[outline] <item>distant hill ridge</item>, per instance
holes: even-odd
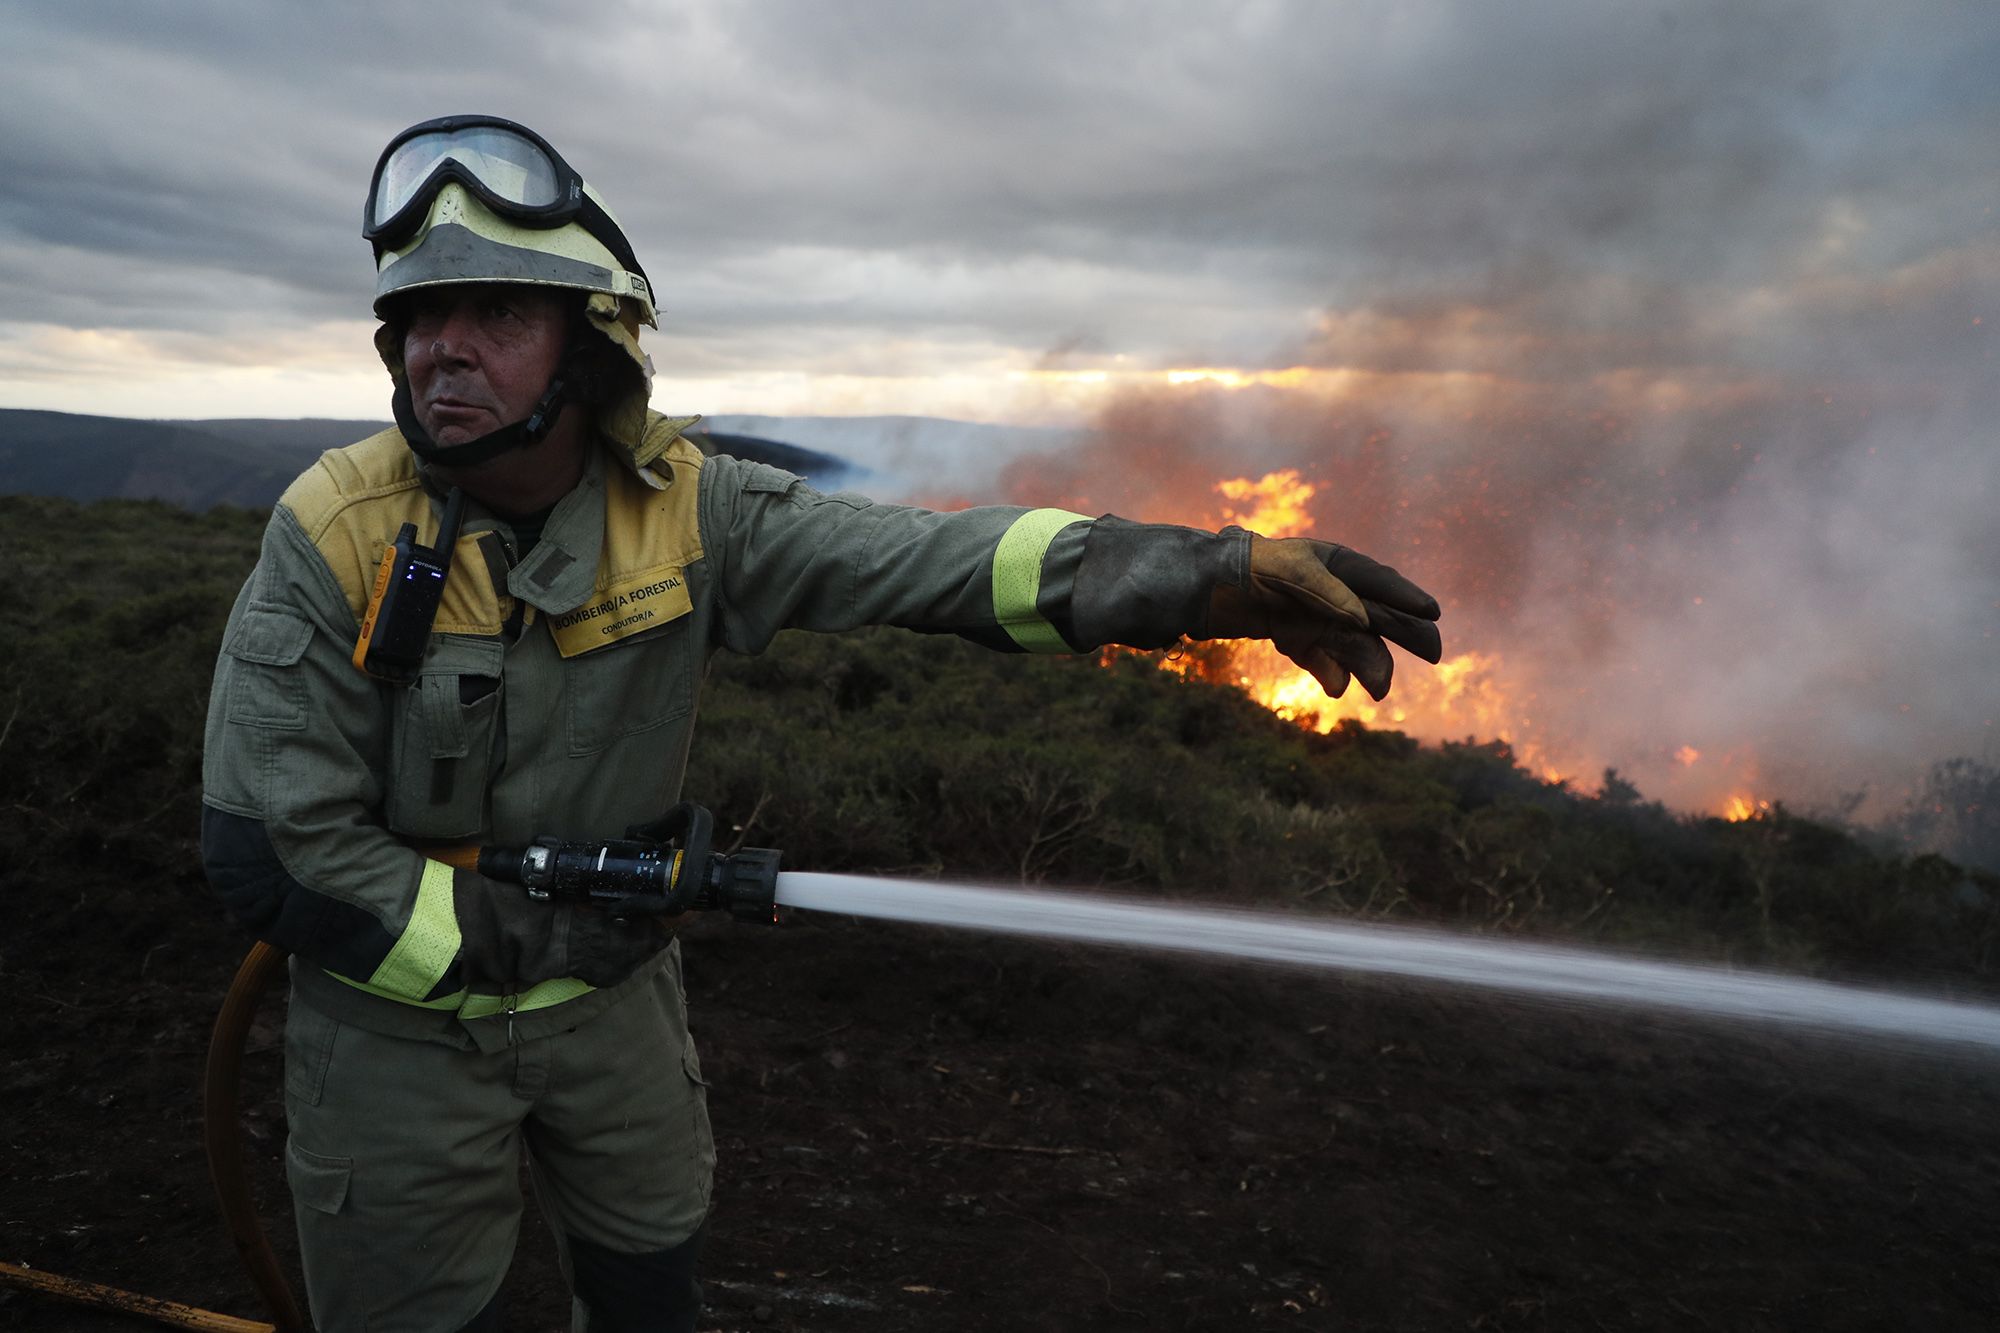
[[[0,410],[0,491],[88,500],[112,498],[157,499],[199,511],[221,504],[266,507],[323,449],[352,441],[381,428],[371,423],[328,421],[231,421],[197,422],[152,421],[27,410]]]
[[[328,419],[236,419],[161,421],[0,408],[0,493],[39,495],[87,501],[112,498],[161,500],[197,512],[224,504],[256,508],[272,505],[287,485],[327,449],[347,445],[389,427],[389,422]],[[834,455],[741,433],[713,436],[728,452],[795,471],[821,485],[837,484],[857,470]]]

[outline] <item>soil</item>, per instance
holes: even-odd
[[[2000,1326],[2000,1057],[1939,1047],[1866,1045],[1797,1030],[1755,1029],[1621,1010],[1573,1009],[1335,976],[1198,963],[817,917],[769,930],[706,920],[687,932],[687,968],[720,1152],[703,1327],[730,1330],[1290,1329],[1988,1329]],[[0,948],[12,1018],[0,1039],[7,1159],[0,1203],[0,1259],[241,1316],[266,1317],[215,1217],[200,1142],[199,1081],[210,1024],[244,945],[184,870],[88,867],[57,887],[8,887],[16,927]],[[249,1042],[243,1124],[269,1232],[286,1264],[294,1262],[281,1168],[280,997],[271,997]],[[529,1222],[510,1283],[509,1329],[564,1328],[567,1306],[546,1234]],[[25,1330],[147,1328],[133,1319],[0,1290],[0,1326]]]

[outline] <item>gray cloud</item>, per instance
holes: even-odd
[[[923,4],[600,7],[578,28],[514,8],[449,1],[415,9],[381,4],[286,16],[223,2],[158,8],[32,7],[11,20],[0,166],[14,183],[0,217],[7,238],[103,255],[280,277],[300,314],[345,314],[367,283],[355,219],[371,158],[394,128],[445,109],[487,106],[541,127],[608,192],[674,304],[706,324],[735,316],[698,304],[705,268],[763,260],[790,247],[903,257],[918,275],[907,290],[845,292],[845,313],[864,324],[921,318],[921,268],[965,266],[983,276],[994,311],[932,311],[929,319],[989,322],[1002,339],[1037,346],[1103,323],[1088,302],[1132,298],[1138,281],[1050,285],[1028,309],[1006,299],[1021,261],[1053,262],[1148,279],[1163,305],[1188,277],[1215,277],[1253,303],[1374,308],[1396,300],[1450,301],[1526,274],[1606,275],[1644,289],[1765,282],[1792,269],[1839,203],[1870,220],[1851,265],[1901,264],[1974,233],[1996,153],[1995,98],[1972,74],[1994,50],[1994,25],[1976,5],[1933,5],[1928,23],[1861,5],[1359,5],[1014,5],[981,9]],[[1202,311],[1177,326],[1150,319],[1142,354],[1199,348]],[[78,283],[15,265],[0,275],[25,297]]]

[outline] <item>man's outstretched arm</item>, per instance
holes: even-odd
[[[719,632],[726,647],[754,653],[785,627],[835,631],[872,623],[958,634],[1001,650],[1081,653],[1109,644],[1159,649],[1185,638],[1267,638],[1336,696],[1356,677],[1377,699],[1387,692],[1392,674],[1389,641],[1433,663],[1441,654],[1436,600],[1394,570],[1344,547],[1305,538],[1269,539],[1234,528],[1211,532],[1045,509],[990,507],[943,513],[818,492],[782,470],[718,457],[703,467],[702,540],[721,587]]]

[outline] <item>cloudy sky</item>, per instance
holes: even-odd
[[[371,267],[358,222],[368,172],[387,137],[447,111],[491,110],[537,127],[619,212],[663,300],[655,404],[672,411],[930,415],[1084,427],[1086,445],[1015,471],[1014,493],[1198,519],[1200,479],[1292,467],[1317,483],[1316,527],[1388,554],[1443,590],[1465,645],[1505,660],[1513,695],[1536,697],[1552,749],[1706,801],[1726,775],[1696,784],[1680,753],[1755,755],[1726,776],[1848,790],[1948,753],[1995,755],[2000,380],[2000,12],[1983,2],[1393,3],[611,3],[85,4],[0,0],[0,405],[140,416],[386,416],[386,382],[367,345]]]

